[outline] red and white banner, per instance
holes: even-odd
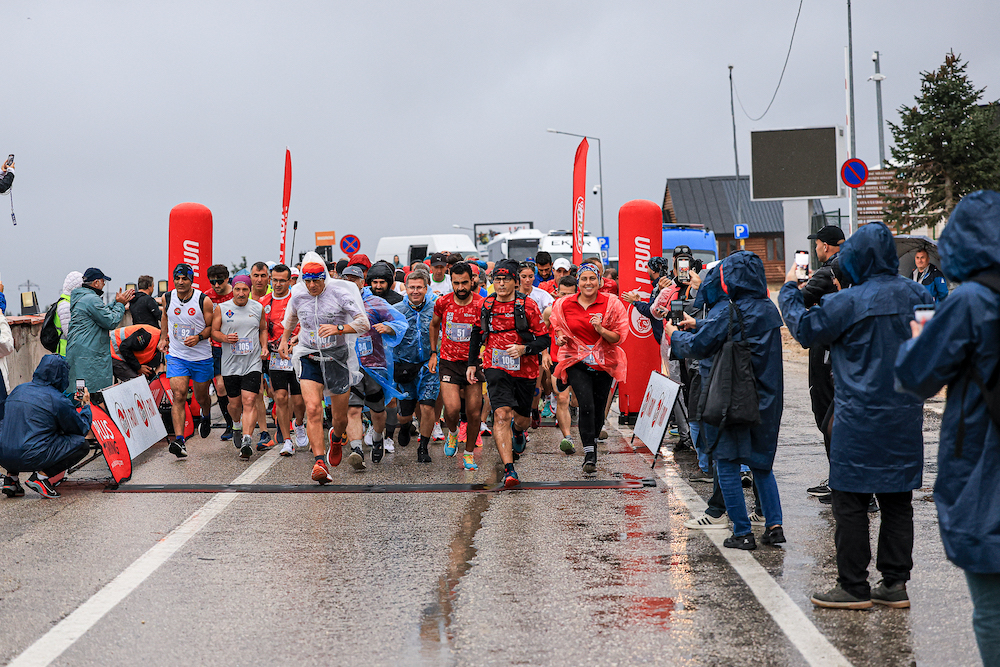
[[[121,483],[128,480],[131,476],[132,470],[131,458],[123,435],[107,414],[99,406],[91,405],[92,420],[91,430],[101,446],[103,455],[116,483]]]
[[[658,372],[653,372],[650,376],[642,404],[633,429],[634,435],[655,455],[663,438],[676,400],[681,386]]]
[[[213,220],[211,211],[205,206],[195,203],[183,203],[172,208],[169,217],[168,262],[169,289],[173,289],[173,271],[176,264],[183,263],[191,265],[194,271],[193,283],[195,288],[204,290],[208,288],[206,273],[207,269],[212,263]]]
[[[292,167],[291,163],[290,150],[286,147],[282,209],[280,233],[280,264],[286,264],[286,250],[287,224],[290,199],[292,176]]]
[[[166,437],[166,431],[156,403],[153,398],[148,381],[141,377],[104,389],[102,393],[111,418],[124,436],[132,460],[150,447]]]
[[[573,242],[572,263],[578,266],[582,263],[583,257],[584,228],[586,190],[586,161],[589,145],[585,137],[579,145],[575,155],[573,177],[573,224],[572,228]]]
[[[635,290],[639,292],[644,300],[648,300],[652,290],[651,281],[647,270],[648,262],[651,257],[662,255],[662,210],[658,204],[645,200],[633,200],[622,206],[619,212],[619,286],[621,294]],[[630,334],[621,344],[626,354],[628,363],[626,381],[619,388],[619,409],[622,414],[634,418],[640,411],[642,402],[651,373],[661,370],[659,346],[653,336],[651,322],[629,304]]]

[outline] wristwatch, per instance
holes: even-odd
[[[344,325],[340,324],[341,325],[337,325],[337,331],[342,334],[344,331]]]

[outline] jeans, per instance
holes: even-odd
[[[978,574],[966,571],[965,573],[973,604],[973,626],[982,661],[986,667],[1000,667],[1000,573]]]
[[[699,444],[699,438],[701,426],[700,421],[691,421],[689,424],[691,438],[697,452],[699,468],[703,471],[708,472],[711,467],[711,463],[707,453],[704,449],[704,446]]]
[[[871,559],[868,507],[873,494],[838,491],[834,489],[832,493],[832,512],[836,522],[835,535],[836,557],[838,569],[838,582],[845,591],[858,598],[866,599],[870,598],[870,586],[868,580],[868,569]],[[885,585],[908,581],[913,566],[912,555],[914,537],[912,491],[897,493],[876,493],[881,512],[876,568],[882,575]]]
[[[612,377],[606,372],[593,369],[581,362],[567,368],[568,379],[578,402],[579,412],[578,425],[581,441],[584,446],[595,446],[596,439],[604,425],[604,411],[613,381]]]
[[[745,503],[740,475],[740,464],[732,460],[715,460],[719,483],[729,517],[733,524],[733,534],[737,536],[745,535],[751,532],[751,526]],[[781,525],[783,521],[779,492],[773,471],[751,468],[759,495],[762,510],[768,527]]]

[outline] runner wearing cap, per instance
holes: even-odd
[[[494,266],[493,275],[495,294],[486,298],[481,309],[480,323],[473,328],[466,375],[468,384],[474,384],[480,361],[484,370],[489,397],[494,416],[493,435],[501,458],[505,466],[504,487],[509,488],[517,486],[519,481],[514,465],[515,456],[524,451],[526,440],[525,431],[530,425],[531,404],[538,372],[538,355],[549,346],[550,339],[542,322],[540,310],[535,302],[516,290],[518,263],[512,260],[503,260]]]
[[[295,285],[298,281],[301,275],[300,269],[296,267],[290,267],[290,273],[289,288]]]
[[[559,257],[552,264],[552,270],[554,277],[539,284],[538,287],[543,290],[552,295],[556,293],[558,288],[557,284],[560,279],[571,274],[573,266],[569,260],[563,257]]]
[[[271,269],[272,292],[264,296],[261,300],[268,332],[268,353],[267,370],[275,402],[275,423],[284,442],[279,454],[283,456],[293,456],[297,447],[302,450],[309,446],[304,423],[305,405],[302,398],[300,385],[296,377],[290,359],[283,359],[278,353],[278,349],[284,329],[283,324],[286,308],[290,298],[290,285],[291,271],[285,264],[279,264]],[[298,332],[292,331],[293,338]],[[291,438],[294,431],[294,444]]]
[[[342,458],[343,435],[346,431],[350,384],[360,377],[360,369],[354,347],[355,337],[368,331],[370,326],[360,294],[354,284],[329,278],[322,258],[316,252],[308,252],[303,259],[302,281],[292,289],[285,316],[279,353],[283,359],[291,358],[299,380],[306,408],[306,428],[315,461],[311,476],[314,481],[324,485],[332,480],[328,467],[339,465]],[[323,414],[324,392],[331,394],[332,419],[333,425],[328,434],[330,448],[328,454],[323,436]],[[290,338],[297,325],[301,326],[294,349],[290,348]]]
[[[222,377],[221,361],[222,357],[221,343],[211,340],[213,358],[214,382],[219,407],[227,426],[221,437],[224,442],[233,438],[233,422],[228,406],[229,402]],[[229,281],[230,275],[228,268],[222,264],[217,264],[209,267],[207,271],[208,279],[212,289],[205,291],[208,297],[215,306],[233,299],[233,290]],[[233,399],[239,399],[238,395]]]
[[[600,291],[602,270],[590,263],[583,263],[578,270],[579,293],[558,300],[553,307],[551,319],[559,349],[554,375],[564,383],[568,381],[579,404],[579,431],[585,454],[583,468],[584,473],[596,472],[597,459],[596,442],[604,423],[604,408],[614,380],[624,381],[627,369],[625,353],[619,346],[628,333],[629,319],[626,307],[617,297]]]
[[[242,274],[233,279],[233,300],[214,307],[211,338],[221,344],[223,381],[228,395],[241,398],[230,402],[229,409],[234,422],[234,430],[240,434],[240,440],[235,443],[243,460],[249,460],[253,453],[252,436],[257,417],[257,399],[260,391],[262,372],[262,359],[267,358],[267,321],[263,316],[263,308],[258,302],[250,300],[251,278]]]
[[[431,273],[431,282],[429,286],[429,291],[437,297],[443,296],[452,293],[451,279],[447,272],[448,270],[448,253],[439,253],[432,254],[430,259]]]
[[[181,263],[175,267],[173,274],[175,289],[166,295],[160,329],[169,334],[160,338],[159,348],[166,356],[166,374],[169,381],[173,400],[172,417],[175,439],[169,446],[169,451],[180,459],[187,456],[184,434],[185,414],[185,405],[188,396],[189,382],[193,382],[194,396],[202,411],[200,434],[202,438],[207,438],[211,431],[209,385],[214,377],[211,346],[209,342],[213,317],[213,304],[201,291],[193,287],[194,270],[189,264]]]
[[[428,366],[431,373],[439,372],[444,406],[444,419],[449,432],[444,450],[445,456],[455,456],[460,439],[459,422],[464,398],[466,416],[464,469],[475,470],[479,467],[473,460],[477,437],[469,438],[469,433],[478,434],[481,420],[483,373],[477,369],[475,382],[468,382],[466,374],[472,330],[479,320],[484,299],[474,292],[475,286],[470,265],[465,262],[458,262],[452,267],[450,276],[453,292],[440,298],[435,302],[430,331],[431,358]]]
[[[347,462],[357,470],[365,470],[363,445],[364,429],[362,418],[363,407],[367,407],[371,414],[372,431],[371,436],[371,455],[373,464],[380,462],[384,454],[384,432],[386,424],[386,401],[403,396],[394,384],[393,373],[394,369],[392,349],[401,341],[408,327],[406,318],[385,300],[375,295],[364,284],[365,278],[363,265],[351,263],[343,270],[342,278],[355,284],[361,291],[367,317],[371,327],[366,334],[357,338],[355,348],[363,376],[352,384],[349,400],[347,435],[351,451]]]

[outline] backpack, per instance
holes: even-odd
[[[1000,380],[1000,362],[996,365],[988,381],[983,380],[973,362],[969,360],[969,376],[972,382],[976,384],[983,397],[988,413],[996,426],[1000,427],[1000,388],[998,384]],[[970,278],[971,281],[980,283],[1000,295],[1000,271],[992,269],[980,273]],[[961,459],[965,428],[965,413],[964,408],[965,394],[968,387],[967,382],[962,391],[960,418],[956,436],[955,457]]]
[[[513,316],[515,329],[498,330],[491,327],[493,310],[496,300],[496,294],[489,295],[485,300],[480,312],[480,329],[484,337],[483,342],[487,342],[489,333],[501,333],[516,331],[525,343],[535,341],[535,336],[530,330],[530,325],[526,313],[526,295],[520,292],[515,292]]]
[[[58,307],[63,301],[63,295],[46,310],[45,315],[39,336],[39,340],[42,346],[51,353],[55,353],[59,350],[61,336],[63,332],[56,325],[55,321],[58,314]]]
[[[714,359],[707,390],[707,396],[701,417],[703,421],[719,428],[720,434],[725,427],[742,426],[754,426],[760,423],[759,399],[752,362],[752,354],[746,333],[743,313],[730,301],[729,308],[728,337]],[[742,336],[740,341],[733,341],[733,317],[735,311]]]

